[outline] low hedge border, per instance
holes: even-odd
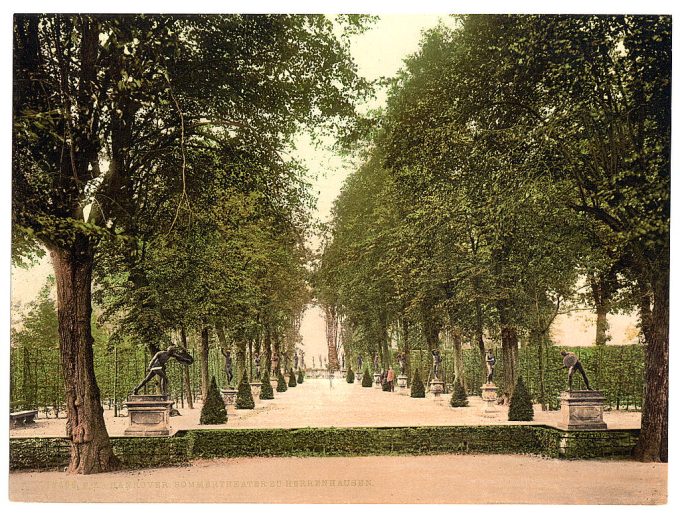
[[[565,431],[542,425],[504,425],[500,426],[439,426],[275,429],[205,429],[181,430],[169,437],[111,437],[113,448],[124,468],[151,468],[186,464],[194,458],[220,458],[254,456],[355,456],[378,455],[417,455],[455,453],[512,454],[530,454],[553,458],[575,459],[594,458],[622,458],[630,455],[639,435],[639,430]],[[10,443],[10,470],[62,469],[68,464],[69,446],[67,438],[11,438]]]

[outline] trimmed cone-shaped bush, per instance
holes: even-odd
[[[353,370],[352,371],[351,367],[348,367],[346,378],[347,383],[352,384],[354,383],[355,377]]]
[[[534,413],[531,396],[521,376],[520,376],[517,381],[510,403],[508,418],[509,421],[533,421]]]
[[[202,408],[200,418],[200,424],[222,424],[227,422],[227,413],[224,402],[221,396],[214,377],[213,375],[208,391],[207,396]]]
[[[238,391],[236,401],[236,409],[254,409],[255,405],[252,395],[252,391],[250,385],[248,377],[245,371],[244,372],[238,387]]]
[[[304,374],[301,368],[298,372],[297,381],[298,384],[302,384],[304,381]]]
[[[372,387],[373,383],[372,378],[369,372],[368,368],[367,366],[362,377],[362,387]]]
[[[295,387],[297,386],[296,377],[294,371],[291,369],[290,368],[289,375],[288,386],[291,387]]]
[[[272,386],[269,378],[269,374],[265,373],[262,377],[261,382],[262,383],[259,398],[262,400],[269,400],[274,399],[273,387]]]
[[[277,380],[277,384],[276,391],[279,392],[283,392],[287,391],[287,384],[281,370],[279,370],[278,373]]]
[[[468,407],[468,402],[467,395],[463,386],[457,378],[454,383],[453,391],[450,403],[451,407]]]
[[[418,369],[416,369],[413,378],[411,385],[411,391],[410,396],[413,398],[425,398],[425,388],[423,383]]]

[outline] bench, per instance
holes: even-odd
[[[10,428],[11,428],[28,424],[33,424],[34,420],[37,416],[38,412],[37,410],[28,410],[26,411],[22,411],[10,413]]]

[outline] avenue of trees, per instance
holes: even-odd
[[[597,345],[607,343],[607,314],[620,308],[638,311],[645,355],[645,383],[641,435],[634,454],[640,460],[667,461],[670,173],[671,17],[633,16],[525,16],[477,15],[460,17],[456,29],[439,26],[425,34],[421,46],[391,83],[387,107],[366,139],[363,165],[348,178],[334,207],[333,219],[314,279],[318,299],[342,324],[342,343],[348,358],[380,356],[383,368],[391,361],[390,348],[395,341],[402,352],[439,349],[443,335],[451,338],[457,379],[462,377],[462,341],[472,343],[481,365],[489,337],[501,343],[504,391],[509,398],[517,380],[518,345],[530,347],[538,357],[539,379],[544,380],[551,325],[559,312],[582,296],[576,288],[587,284],[587,303],[597,311]]]
[[[357,76],[344,36],[338,37],[332,23],[324,16],[163,16],[16,15],[14,22],[13,166],[12,185],[13,258],[16,264],[29,264],[46,249],[54,267],[61,366],[66,386],[67,434],[71,440],[70,472],[89,473],[109,470],[116,465],[105,426],[94,366],[92,315],[93,301],[99,309],[97,317],[110,333],[108,347],[123,342],[148,348],[151,355],[174,337],[185,347],[188,333],[200,334],[201,389],[205,397],[209,384],[207,355],[213,335],[221,347],[234,352],[234,373],[243,372],[246,353],[261,348],[266,368],[272,351],[284,351],[295,343],[301,313],[310,297],[305,266],[309,258],[304,243],[310,228],[311,201],[301,166],[288,157],[294,135],[301,127],[341,135],[351,134],[355,120],[354,103],[369,93],[369,85]],[[360,30],[364,22],[360,16],[336,17],[347,32]]]

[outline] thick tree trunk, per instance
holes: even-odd
[[[633,454],[636,459],[643,461],[668,462],[668,413],[669,307],[669,273],[667,269],[661,269],[653,286],[653,306],[650,310],[649,300],[641,306],[642,325],[646,343],[645,348],[645,393],[643,405],[641,433]]]
[[[607,320],[607,316],[608,312],[606,307],[602,305],[598,305],[596,308],[596,337],[595,341],[596,345],[606,345],[608,339],[608,335],[607,333],[609,328]]]
[[[201,390],[202,400],[204,404],[207,399],[207,395],[210,382],[209,377],[209,328],[204,326],[201,330],[200,365],[201,377]]]
[[[189,409],[193,409],[193,396],[191,387],[189,365],[181,365],[182,376],[182,380],[185,394]],[[186,332],[184,326],[180,326],[180,335],[183,349],[186,351],[188,350],[188,344]]]
[[[329,368],[332,370],[339,370],[338,353],[338,321],[336,307],[331,305],[325,305],[324,307],[326,330],[326,335],[328,351],[328,356]]]
[[[119,464],[113,453],[104,421],[99,389],[96,381],[93,360],[93,338],[91,334],[91,290],[93,259],[93,249],[87,238],[78,237],[70,249],[51,248],[50,253],[56,280],[61,361],[65,383],[67,412],[66,433],[70,440],[71,453],[68,471],[72,473],[87,474],[109,471]]]

